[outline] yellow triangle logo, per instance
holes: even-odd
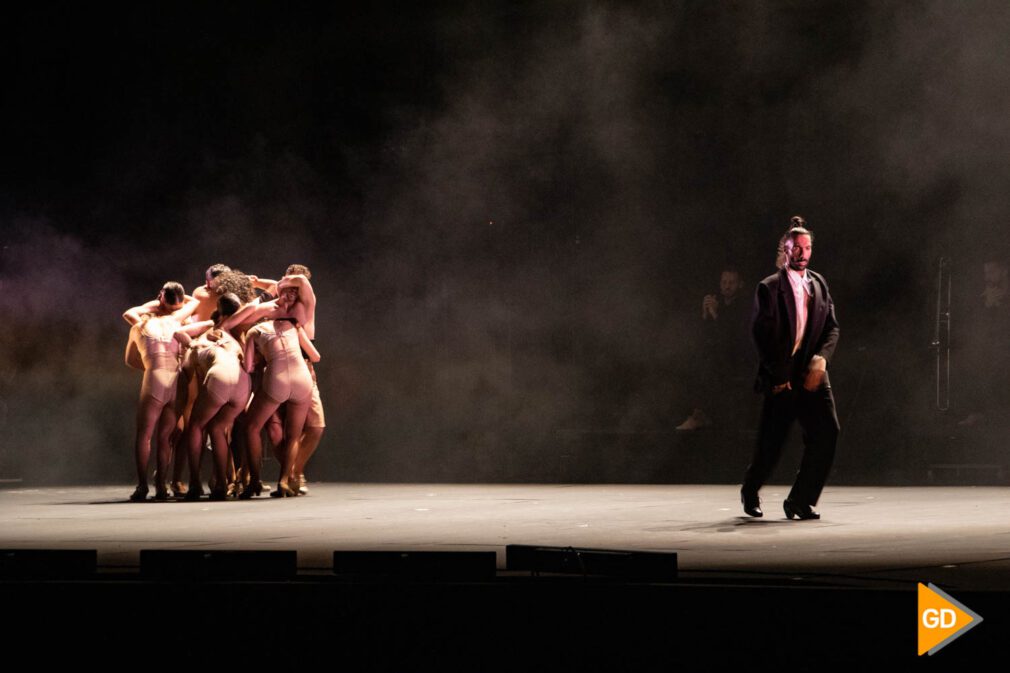
[[[932,655],[971,628],[981,623],[982,618],[962,604],[951,597],[934,585],[928,586],[918,583],[918,655],[928,653]]]

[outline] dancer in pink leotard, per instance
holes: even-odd
[[[304,328],[287,320],[277,319],[260,323],[249,330],[246,336],[245,368],[251,373],[255,365],[255,357],[257,352],[265,359],[266,365],[261,386],[256,392],[248,412],[247,429],[247,440],[249,452],[250,483],[239,497],[249,498],[257,494],[259,482],[259,467],[262,450],[260,431],[273,413],[283,403],[288,403],[284,423],[284,434],[278,492],[281,497],[293,496],[298,493],[289,487],[289,477],[311,401],[313,384],[311,375],[301,353],[303,349],[312,362],[319,362],[320,355],[306,335]],[[298,289],[292,288],[283,292],[296,293]]]
[[[199,391],[184,436],[189,458],[190,480],[186,500],[197,500],[203,493],[200,477],[200,467],[204,429],[210,434],[214,455],[214,476],[210,497],[214,500],[223,500],[227,497],[228,447],[227,434],[236,418],[245,408],[251,393],[250,377],[242,366],[243,350],[239,342],[226,331],[220,329],[221,321],[234,313],[241,305],[237,296],[229,292],[218,299],[218,308],[214,315],[216,327],[192,342],[184,332],[177,333],[176,338],[189,348],[185,365],[199,385]]]
[[[124,313],[124,318],[132,325],[127,353],[128,363],[132,354],[139,355],[144,371],[138,407],[135,452],[138,486],[129,499],[136,501],[144,500],[148,494],[147,473],[152,437],[157,427],[157,454],[156,499],[163,500],[169,498],[166,482],[172,449],[170,438],[176,422],[175,398],[179,367],[179,342],[172,337],[178,331],[183,330],[190,334],[199,334],[213,323],[195,323],[183,327],[181,323],[196,309],[196,301],[187,301],[181,284],[170,282],[165,284],[158,296],[158,306],[153,308],[146,305],[131,308]]]

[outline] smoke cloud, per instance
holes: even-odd
[[[848,480],[900,479],[924,426],[934,423],[931,351],[934,269],[939,256],[953,256],[965,307],[982,289],[977,248],[1006,257],[1004,158],[1008,150],[1006,30],[1010,11],[998,3],[642,3],[420,9],[398,20],[379,14],[270,17],[258,8],[245,21],[255,40],[233,33],[224,7],[208,20],[209,40],[175,40],[185,22],[166,14],[163,40],[147,45],[143,28],[125,38],[142,58],[126,78],[129,94],[103,94],[99,103],[135,121],[115,130],[80,120],[56,135],[80,137],[84,150],[65,156],[72,185],[38,162],[3,193],[4,250],[0,307],[15,327],[3,337],[4,468],[38,481],[122,479],[128,476],[137,376],[122,365],[123,309],[151,298],[166,279],[192,288],[216,261],[265,277],[279,276],[292,261],[309,265],[318,297],[319,377],[329,427],[314,466],[319,478],[395,480],[709,479],[746,458],[750,436],[719,434],[704,465],[688,475],[685,440],[672,430],[697,401],[697,363],[708,352],[698,316],[702,295],[716,292],[721,268],[735,266],[749,288],[773,269],[774,245],[792,214],[803,213],[818,237],[812,266],[831,282],[843,334],[832,376],[844,430],[838,473]],[[749,369],[731,385],[746,387]]]

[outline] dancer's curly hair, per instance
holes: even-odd
[[[311,279],[312,275],[308,267],[300,264],[292,264],[287,267],[284,275],[304,275],[307,279]]]
[[[232,269],[226,265],[220,263],[216,263],[207,268],[206,273],[207,276],[212,279],[216,278],[223,273],[231,271]]]
[[[219,297],[231,293],[235,295],[244,303],[251,301],[255,296],[252,283],[248,276],[239,271],[230,270],[223,272],[216,277],[215,292]]]

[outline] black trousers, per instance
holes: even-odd
[[[802,505],[815,505],[820,496],[833,462],[839,429],[834,400],[826,374],[824,382],[816,391],[810,392],[804,389],[801,382],[792,382],[793,389],[774,394],[769,393],[765,395],[756,447],[751,463],[746,470],[742,491],[755,495],[771,475],[780,458],[783,446],[794,421],[798,421],[803,432],[804,454],[788,499]]]

